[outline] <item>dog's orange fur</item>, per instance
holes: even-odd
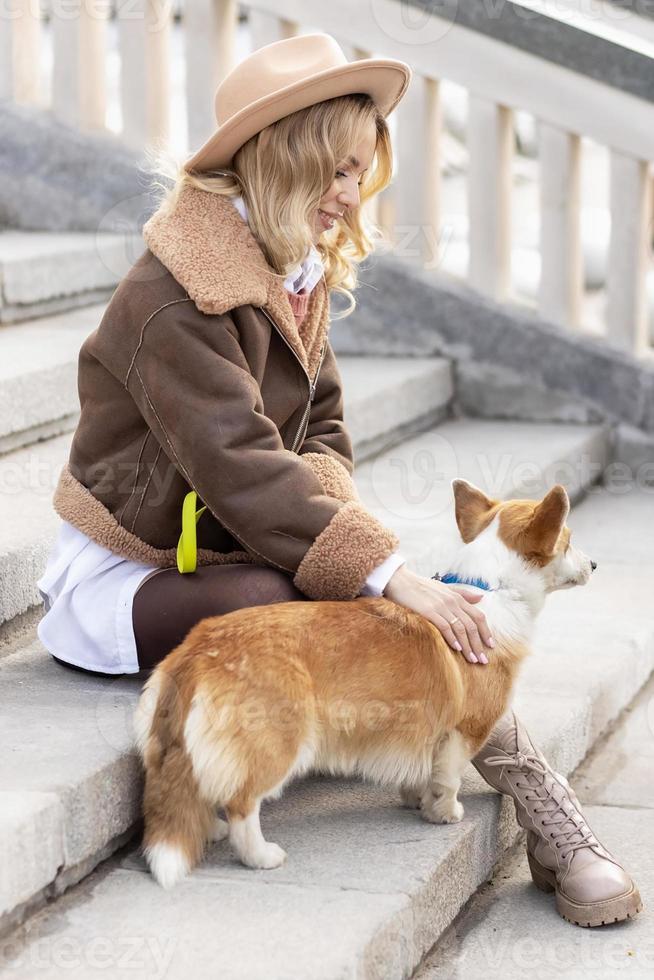
[[[506,709],[519,664],[528,651],[524,644],[497,644],[487,666],[472,665],[452,651],[435,626],[424,617],[386,598],[360,598],[350,601],[291,602],[244,609],[200,621],[154,671],[143,694],[157,699],[150,726],[141,734],[146,777],[144,805],[146,850],[161,842],[181,849],[191,868],[200,858],[209,836],[216,805],[224,807],[229,821],[249,815],[259,799],[274,795],[289,777],[300,772],[303,750],[312,748],[312,767],[323,771],[376,773],[384,780],[408,788],[428,778],[435,746],[448,732],[459,732],[472,758]],[[560,523],[552,542],[553,516],[532,525],[528,539],[518,541],[539,503],[530,500],[502,504],[468,492],[464,485],[457,494],[457,519],[464,541],[475,537],[501,506],[502,537],[517,550],[526,547],[544,561],[568,542]],[[203,766],[194,769],[186,737],[204,745]],[[194,720],[191,735],[184,735],[194,701],[202,710]]]

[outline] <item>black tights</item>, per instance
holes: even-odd
[[[290,575],[275,568],[245,564],[199,566],[192,574],[180,574],[176,568],[161,570],[142,582],[133,599],[132,618],[140,669],[151,669],[180,643],[191,628],[204,618],[224,614],[240,608],[307,599],[305,595],[295,588]]]

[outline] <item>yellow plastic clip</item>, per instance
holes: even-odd
[[[191,490],[184,498],[182,509],[182,531],[179,538],[177,549],[177,566],[180,573],[191,573],[195,571],[197,566],[197,541],[196,524],[200,517],[206,509],[206,505],[196,511],[197,493]]]

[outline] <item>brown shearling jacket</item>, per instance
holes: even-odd
[[[329,297],[324,276],[312,290],[308,312],[298,331],[281,277],[274,278],[257,241],[229,199],[186,186],[172,212],[157,211],[142,228],[146,249],[116,288],[99,325],[82,344],[77,365],[81,413],[68,460],[60,475],[53,501],[58,515],[116,554],[157,567],[175,567],[184,496],[193,488],[207,509],[197,524],[198,564],[249,562],[284,569],[303,593],[313,599],[349,599],[358,595],[369,573],[398,547],[398,538],[362,506],[351,478],[354,463],[351,440],[343,424],[341,379],[329,338]]]

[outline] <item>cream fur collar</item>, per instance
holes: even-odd
[[[175,207],[169,214],[156,211],[143,226],[143,237],[148,248],[166,267],[186,291],[199,310],[207,314],[222,314],[243,304],[263,307],[273,319],[312,378],[318,365],[321,348],[329,329],[329,293],[323,276],[311,292],[307,315],[298,330],[282,277],[275,277],[249,227],[229,199],[191,186],[182,189]]]

